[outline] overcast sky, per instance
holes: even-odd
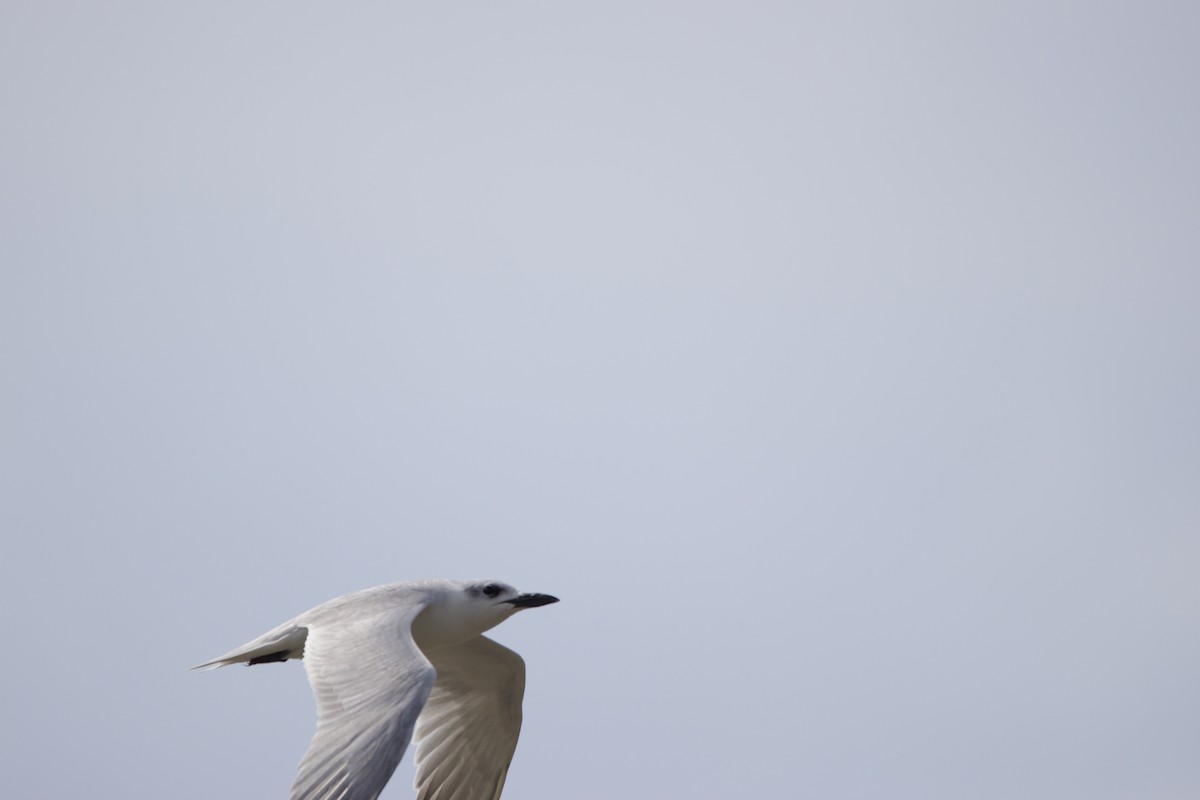
[[[186,672],[329,597],[380,583],[423,577],[493,577],[563,598],[493,632],[528,661],[525,726],[504,796],[513,800],[816,798],[823,800],[1184,800],[1200,796],[1200,17],[1193,3],[677,2],[7,2],[0,6],[0,594],[4,612],[1,746],[5,795],[39,800],[285,797],[316,716],[301,665]],[[411,752],[383,798],[411,798]]]

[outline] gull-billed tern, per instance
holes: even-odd
[[[481,635],[520,610],[558,602],[554,596],[520,592],[499,581],[429,580],[389,584],[338,597],[302,614],[221,657],[194,667],[200,669],[243,663],[251,665],[302,658],[318,707],[317,728],[291,789],[291,800],[376,800],[415,735],[418,800],[498,800],[520,733],[525,676],[520,655]]]

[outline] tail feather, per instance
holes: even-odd
[[[207,670],[237,663],[244,663],[251,665],[303,657],[308,628],[289,622],[235,649],[216,659],[190,667],[194,670]]]

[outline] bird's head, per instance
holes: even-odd
[[[489,630],[521,610],[558,602],[558,598],[546,594],[520,593],[510,585],[496,580],[454,582],[436,596],[413,622],[413,636],[422,648],[453,645]]]

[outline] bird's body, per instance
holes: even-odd
[[[415,732],[418,800],[498,800],[520,731],[525,664],[518,654],[481,635],[519,610],[557,602],[549,595],[521,594],[499,581],[432,580],[390,584],[338,597],[296,617],[226,655],[196,667],[211,668],[237,663],[260,664],[303,658],[318,707],[318,727],[292,786],[291,800],[375,800],[391,776]]]

